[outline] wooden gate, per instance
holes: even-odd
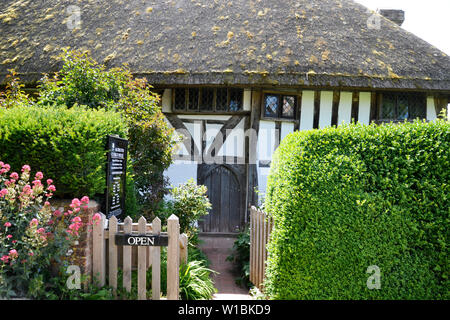
[[[159,218],[155,218],[152,223],[148,224],[145,218],[141,217],[137,223],[133,223],[132,219],[128,216],[123,223],[119,223],[115,217],[107,219],[102,213],[99,223],[94,224],[92,241],[93,255],[93,275],[100,287],[105,286],[106,276],[108,272],[108,285],[112,287],[115,294],[118,285],[117,277],[119,265],[119,261],[122,261],[123,279],[122,287],[130,293],[132,285],[132,277],[133,261],[137,261],[134,269],[137,269],[138,300],[147,300],[146,273],[148,268],[152,267],[152,276],[151,287],[153,300],[159,300],[161,293],[160,283],[161,267],[161,242],[167,242],[167,300],[179,300],[179,268],[180,260],[187,264],[187,236],[179,233],[179,220],[174,214],[169,218],[167,232],[161,232],[161,222]],[[133,241],[129,241],[130,245],[120,245],[119,237],[133,238]],[[152,239],[163,239],[159,242],[152,243]],[[133,253],[137,255],[137,259],[133,259]],[[147,241],[138,241],[139,238]]]
[[[262,289],[262,285],[264,280],[267,256],[267,244],[269,241],[273,225],[273,219],[264,212],[252,206],[250,212],[250,280],[254,285],[260,289]]]
[[[200,164],[198,171],[198,183],[206,186],[208,190],[207,194],[212,206],[209,214],[203,218],[200,224],[202,232],[219,233],[237,233],[241,231],[244,217],[245,189],[245,183],[241,180],[245,179],[245,165],[214,165]]]

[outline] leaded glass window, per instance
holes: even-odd
[[[199,96],[199,89],[195,88],[190,88],[188,98],[189,102],[188,106],[188,110],[198,110]]]
[[[175,111],[202,112],[212,112],[216,111],[223,112],[238,112],[243,110],[243,89],[231,88],[210,88],[206,87],[204,88],[175,88],[173,91],[173,107]]]
[[[225,88],[219,88],[217,89],[216,108],[218,110],[225,110],[227,109],[228,93],[227,89]]]
[[[243,98],[243,94],[242,90],[238,89],[230,89],[229,92],[229,98],[230,96],[229,103],[229,111],[237,111],[242,110]]]
[[[296,97],[291,95],[286,95],[266,94],[264,101],[264,117],[276,118],[295,119]]]
[[[424,94],[416,93],[384,93],[382,97],[380,115],[380,120],[391,120],[395,121],[412,120],[418,118],[426,118],[426,98]]]
[[[178,89],[174,89],[174,106],[175,110],[185,110],[186,98],[186,90],[183,88],[176,88]]]
[[[214,89],[212,88],[202,88],[201,91],[201,97],[200,110],[210,111],[213,110],[214,102]]]

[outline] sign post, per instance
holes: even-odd
[[[127,154],[128,140],[115,136],[107,135],[107,149],[108,153],[107,157],[106,196],[105,214],[108,219],[113,216],[120,216],[125,210],[125,201],[127,158]]]

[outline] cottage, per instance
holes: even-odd
[[[307,130],[356,121],[363,123],[411,120],[417,118],[434,120],[450,99],[450,59],[446,54],[401,28],[404,16],[400,11],[382,11],[380,15],[350,0],[227,0],[138,0],[50,1],[4,0],[0,8],[0,83],[4,81],[7,70],[14,67],[29,86],[35,85],[43,73],[56,71],[61,66],[57,56],[63,48],[74,48],[88,51],[98,61],[109,67],[120,66],[126,62],[136,76],[146,77],[162,96],[162,109],[171,125],[185,137],[180,146],[175,163],[166,172],[173,185],[192,177],[208,187],[213,210],[202,224],[203,232],[232,233],[239,231],[245,223],[249,205],[256,204],[264,192],[273,152],[286,135],[296,130]]]

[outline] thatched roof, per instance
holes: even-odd
[[[57,57],[65,47],[88,50],[96,60],[110,66],[119,66],[126,62],[134,74],[148,77],[151,84],[194,84],[291,85],[374,88],[416,89],[450,91],[450,58],[436,48],[381,16],[381,30],[368,28],[367,21],[375,13],[350,0],[132,0],[2,0],[0,6],[0,83],[9,69],[14,67],[27,82],[37,81],[43,73],[59,70],[60,62]],[[70,5],[79,6],[81,15],[81,25],[73,30],[67,27],[76,25],[67,12]],[[72,18],[77,15],[71,6]]]

